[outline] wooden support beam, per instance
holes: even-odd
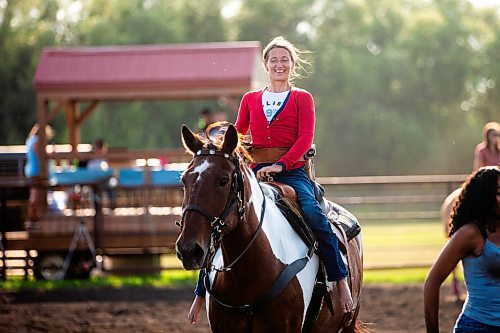
[[[81,113],[80,119],[78,120],[78,124],[81,125],[93,112],[97,107],[101,101],[95,100]]]
[[[81,140],[80,127],[79,121],[80,117],[79,104],[74,99],[65,103],[65,110],[69,131],[69,142],[72,147],[72,153],[76,158],[77,151],[77,147]]]
[[[55,108],[51,110],[47,119],[48,123],[51,123],[53,120],[57,115],[63,108],[64,106],[64,102],[60,101],[59,101]]]

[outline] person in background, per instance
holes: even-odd
[[[29,133],[25,143],[27,148],[26,157],[26,163],[24,169],[25,176],[27,177],[31,186],[27,214],[27,221],[31,222],[34,221],[38,221],[40,217],[40,212],[43,211],[46,205],[47,189],[40,184],[40,157],[43,152],[44,147],[40,146],[39,139],[41,128],[37,122],[32,128]],[[45,132],[48,141],[54,137],[54,132],[51,126],[46,125]]]
[[[489,122],[484,126],[483,130],[483,134],[484,140],[476,146],[474,155],[473,170],[476,170],[484,166],[500,166],[500,124],[497,122]]]
[[[303,53],[283,37],[276,37],[264,48],[262,60],[269,77],[270,83],[268,87],[246,93],[242,98],[235,127],[239,133],[245,135],[250,129],[253,148],[289,148],[285,154],[276,158],[274,163],[252,165],[253,170],[259,180],[268,180],[271,176],[277,181],[289,185],[296,191],[305,219],[319,242],[318,253],[325,266],[329,287],[336,283],[342,311],[346,313],[353,311],[353,302],[347,280],[348,272],[339,252],[338,240],[314,195],[314,184],[308,177],[304,168],[305,162],[300,160],[311,147],[313,140],[315,125],[315,109],[312,96],[308,91],[293,86],[293,79],[299,76],[297,71],[306,61],[299,56]],[[205,290],[201,282],[203,279],[201,275],[195,293],[195,298],[188,315],[188,319],[193,325],[197,321],[205,299]]]
[[[222,110],[220,110],[216,112],[214,116],[214,122],[224,122],[228,120],[227,113]]]
[[[88,170],[102,170],[104,171],[109,169],[109,164],[106,155],[108,151],[108,146],[106,142],[101,138],[99,138],[94,141],[92,152],[93,152],[93,158],[88,161],[86,166]],[[106,193],[109,200],[109,207],[113,210],[116,206],[116,195],[112,187],[108,181],[107,181],[102,184],[101,189]]]
[[[424,304],[426,328],[428,333],[439,332],[439,303],[440,287],[446,278],[458,263],[462,261],[464,276],[467,289],[467,297],[454,329],[455,333],[500,332],[500,170],[498,166],[482,167],[472,174],[462,186],[462,192],[454,206],[450,221],[449,241],[445,246],[430,271],[424,286]]]
[[[203,108],[201,112],[200,113],[200,117],[198,121],[198,127],[200,132],[203,133],[205,132],[209,125],[215,122],[215,120],[212,112],[211,109],[207,108]]]
[[[108,150],[108,146],[102,138],[99,138],[94,141],[92,152],[94,157],[87,162],[87,168],[93,170],[107,170],[109,167],[108,162],[105,156],[106,156]]]

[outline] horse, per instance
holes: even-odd
[[[449,223],[451,214],[454,206],[457,200],[461,193],[462,189],[458,188],[452,192],[446,197],[441,206],[440,211],[440,216],[441,222],[444,227],[445,235],[448,236],[450,229]],[[452,270],[452,293],[455,297],[457,301],[461,301],[460,282],[458,278],[458,273],[456,267]]]
[[[245,160],[251,158],[242,146],[236,128],[230,123],[220,136],[205,138],[192,132],[188,127],[182,125],[181,136],[184,147],[193,157],[181,178],[184,188],[183,210],[179,224],[180,232],[175,246],[178,257],[186,270],[206,269],[205,285],[207,289],[206,306],[209,324],[212,332],[251,333],[278,332],[282,333],[309,332],[313,333],[332,332],[357,332],[364,328],[357,318],[360,308],[360,296],[362,280],[362,242],[361,233],[347,243],[352,295],[355,306],[353,313],[342,314],[335,283],[327,289],[317,303],[316,312],[311,316],[307,308],[315,302],[321,281],[316,281],[321,266],[314,247],[307,246],[291,226],[276,205],[271,186],[258,181]]]

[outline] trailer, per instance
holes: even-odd
[[[39,279],[60,279],[64,277],[87,277],[94,266],[101,264],[104,269],[119,273],[151,273],[160,271],[159,255],[171,253],[179,230],[174,223],[179,217],[183,193],[179,182],[183,163],[171,165],[167,168],[134,166],[96,170],[77,169],[54,172],[44,186],[47,192],[47,209],[38,221],[26,221],[30,185],[28,180],[22,177],[8,177],[4,169],[0,181],[2,241],[2,276],[6,277],[6,271],[21,272],[26,275],[32,274]],[[24,163],[24,153],[6,154],[0,151],[0,166],[11,164],[16,160],[21,167]],[[136,152],[132,156],[147,156]]]

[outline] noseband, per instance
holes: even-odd
[[[259,225],[247,246],[237,258],[230,264],[225,267],[219,268],[215,268],[212,264],[215,253],[220,244],[222,232],[226,226],[225,221],[228,216],[237,208],[238,218],[238,222],[244,219],[246,210],[246,206],[243,202],[245,188],[244,185],[244,176],[240,168],[240,160],[238,156],[233,156],[218,150],[205,148],[200,150],[193,156],[193,160],[199,157],[206,156],[213,156],[227,159],[232,162],[235,167],[232,177],[232,182],[231,187],[234,200],[230,201],[231,194],[229,195],[223,212],[218,216],[214,216],[201,206],[193,204],[186,205],[183,209],[179,225],[182,229],[186,212],[191,211],[197,212],[206,217],[210,223],[212,230],[210,236],[210,244],[205,265],[208,271],[211,269],[221,272],[229,271],[234,264],[245,254],[258,235],[262,225],[265,208],[265,195],[264,198],[260,221]]]

